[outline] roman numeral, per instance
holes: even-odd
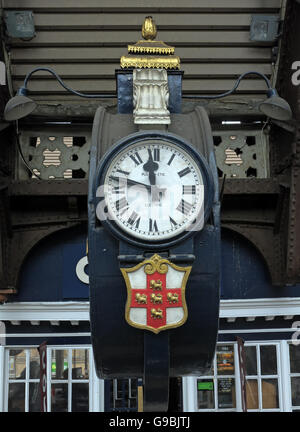
[[[116,171],[125,175],[129,175],[130,173],[126,171],[119,169],[116,170]]]
[[[192,195],[196,193],[196,186],[194,185],[183,185],[182,188],[182,192],[183,194]]]
[[[154,148],[153,153],[153,160],[157,162],[160,161],[160,149],[156,148]]]
[[[121,212],[119,211],[125,208],[125,212],[128,208],[128,203],[125,197],[122,198],[116,201],[115,205],[118,212]]]
[[[135,223],[135,228],[137,228],[138,229],[140,221],[140,217],[138,218],[139,215],[134,211],[133,211],[129,218],[127,222],[131,225],[133,226]]]
[[[138,153],[137,151],[134,156],[132,155],[130,155],[130,157],[136,165],[137,166],[139,165],[143,162],[139,154]]]
[[[157,232],[158,232],[158,229],[156,220],[152,221],[151,217],[149,220],[149,231],[153,231],[153,230]]]
[[[192,205],[184,200],[182,199],[180,203],[177,208],[177,210],[186,215],[187,214],[188,214],[192,207]]]
[[[172,155],[170,159],[169,158],[168,165],[170,166],[172,162],[175,157],[175,153],[173,154]]]
[[[172,226],[176,227],[178,225],[176,221],[174,220],[169,216],[169,218],[171,225]]]
[[[190,173],[191,171],[192,170],[188,167],[186,167],[186,168],[178,172],[178,174],[181,178],[182,177]]]

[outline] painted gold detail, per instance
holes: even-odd
[[[154,254],[149,260],[145,261],[144,260],[145,266],[144,270],[146,274],[153,274],[156,272],[163,274],[167,273],[168,269],[168,265],[170,262],[166,259],[161,258],[158,254]],[[151,283],[156,281],[151,281]],[[161,285],[161,281],[157,281],[160,282]]]
[[[153,294],[155,293],[151,294],[151,302],[155,304],[157,303],[159,303],[157,304],[162,303],[162,294]]]
[[[159,280],[151,280],[150,283],[150,288],[154,290],[160,290],[161,292],[162,288],[162,282]]]
[[[180,59],[178,56],[174,56],[175,47],[167,45],[164,41],[155,40],[157,33],[156,25],[151,16],[145,18],[142,28],[142,35],[145,40],[139,40],[137,43],[128,45],[128,56],[121,56],[120,63],[121,68],[136,68],[140,69],[145,68],[168,69],[180,69]],[[137,58],[134,54],[141,54]]]
[[[151,16],[147,16],[144,21],[142,28],[142,35],[145,40],[154,40],[157,34],[157,30],[155,22]]]
[[[170,55],[174,54],[175,50],[175,48],[171,46],[169,46],[162,41],[144,41],[140,40],[134,45],[128,45],[128,53],[142,53],[149,54]]]
[[[153,309],[155,308],[151,309],[151,316],[155,319],[162,319],[163,317],[163,311],[160,309]]]
[[[122,56],[120,60],[120,64],[121,68],[131,68],[129,67],[138,68],[155,68],[159,69],[163,68],[168,69],[180,69],[180,60],[178,56],[170,57],[136,57]]]
[[[177,293],[171,294],[173,293],[169,293],[167,294],[167,298],[170,304],[171,303],[178,303],[179,299],[178,301],[178,295]]]
[[[136,301],[140,304],[147,304],[147,295],[145,294],[141,294],[137,293],[135,297]]]

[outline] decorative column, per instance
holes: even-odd
[[[142,35],[145,40],[139,40],[136,44],[128,45],[128,55],[120,57],[120,65],[122,69],[132,70],[133,78],[133,111],[134,123],[139,124],[151,124],[155,125],[166,124],[170,124],[170,112],[168,108],[169,104],[168,70],[180,69],[180,58],[174,55],[175,48],[166,44],[162,41],[156,40],[157,31],[155,23],[151,17],[146,17],[142,29]]]

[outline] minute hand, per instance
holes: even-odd
[[[136,185],[145,187],[147,190],[151,192],[151,185],[148,185],[134,180],[118,177],[112,176],[108,177],[113,180],[118,181],[120,183],[126,183],[130,185]]]

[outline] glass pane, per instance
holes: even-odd
[[[30,383],[29,386],[29,411],[32,412],[40,412],[41,410],[40,388],[40,383],[38,382],[36,383]]]
[[[9,378],[12,379],[25,379],[26,377],[26,350],[10,350],[9,353]]]
[[[232,378],[226,378],[222,379],[218,379],[218,408],[235,408],[236,404],[235,397],[235,380]]]
[[[264,346],[260,346],[260,350],[261,370],[261,374],[264,375],[276,375],[277,373],[277,363],[276,346],[274,345],[266,345]]]
[[[230,375],[234,374],[234,354],[233,345],[226,345],[222,346],[218,346],[216,355],[217,357],[217,374],[220,375]]]
[[[257,409],[259,408],[258,399],[258,385],[257,380],[252,379],[246,381],[246,387],[247,405],[247,409]]]
[[[129,379],[129,398],[134,399],[138,398],[137,397],[137,379]]]
[[[278,391],[278,386],[277,379],[266,379],[262,380],[262,406],[264,409],[271,408],[278,408],[279,406]]]
[[[25,383],[10,383],[9,386],[8,407],[8,411],[11,412],[24,412],[25,410]]]
[[[214,395],[214,383],[212,379],[198,379],[197,382],[198,405],[198,409],[211,409],[215,408]]]
[[[291,344],[289,345],[290,359],[290,369],[291,373],[300,373],[300,348],[299,344],[298,346]]]
[[[58,384],[52,384],[51,389],[51,411],[54,412],[67,412],[68,410],[68,384],[60,383],[56,383]]]
[[[52,351],[51,372],[52,379],[68,379],[68,350],[63,350],[57,349],[59,350],[54,350]]]
[[[88,379],[89,377],[89,351],[86,349],[73,349],[72,352],[72,378],[75,379]]]
[[[40,360],[39,353],[37,349],[30,349],[30,374],[29,372],[30,379],[39,379],[40,375]]]
[[[246,346],[244,347],[245,351],[245,355],[246,371],[246,375],[257,375],[257,363],[256,350],[256,346]]]
[[[129,406],[129,399],[128,401],[129,393],[129,380],[127,379],[114,379],[113,382],[113,390],[114,404],[114,408],[118,409],[122,408],[122,409],[130,407]]]
[[[89,410],[89,384],[87,383],[74,383],[76,384],[72,384],[72,412],[88,412]]]
[[[300,406],[300,377],[293,377],[295,378],[291,378],[292,400],[292,405],[295,406]]]

